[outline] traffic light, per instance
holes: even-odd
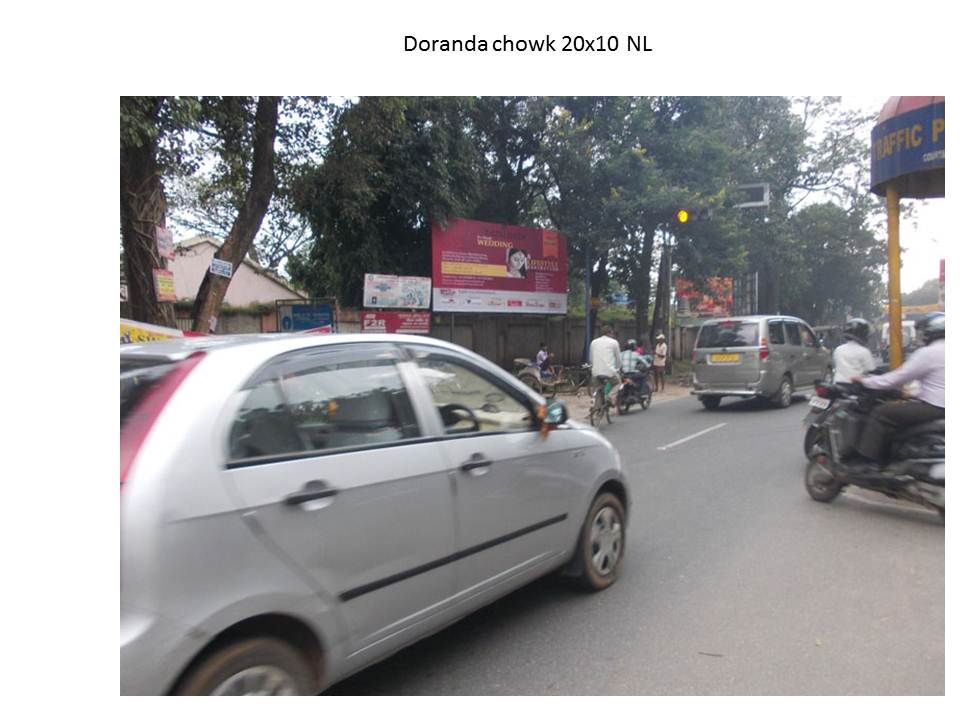
[[[709,207],[695,210],[690,210],[685,208],[681,208],[676,211],[675,217],[678,223],[683,224],[687,224],[688,222],[707,221],[712,219],[712,211]]]

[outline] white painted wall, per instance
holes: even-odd
[[[270,303],[280,299],[300,299],[304,297],[288,289],[267,276],[258,274],[244,262],[238,267],[234,268],[234,273],[225,297],[225,304],[240,307],[255,303]],[[194,299],[204,277],[214,256],[216,249],[211,243],[204,242],[187,248],[178,247],[174,260],[168,261],[168,269],[173,272],[176,290],[178,299]]]

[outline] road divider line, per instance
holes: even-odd
[[[666,450],[696,438],[719,428],[723,427],[728,423],[721,423],[686,437],[664,446],[656,448],[661,451]]]

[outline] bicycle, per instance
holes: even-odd
[[[593,399],[589,412],[589,418],[591,426],[599,426],[601,417],[605,417],[608,424],[612,423],[610,412],[610,406],[607,400],[607,395],[613,386],[613,383],[605,376],[601,376],[596,379],[601,381],[594,392]]]

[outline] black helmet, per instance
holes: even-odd
[[[626,343],[626,349],[631,350],[635,350],[637,346],[636,340],[634,339],[629,339]]]
[[[853,340],[863,345],[866,345],[872,329],[870,323],[862,318],[853,318],[848,320],[843,329],[843,337],[850,340]]]
[[[935,312],[929,314],[925,317],[916,323],[915,329],[923,334],[923,341],[926,345],[935,340],[945,338],[945,314],[941,312]]]

